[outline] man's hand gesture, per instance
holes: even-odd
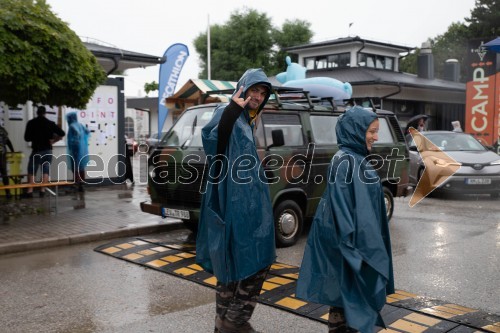
[[[244,89],[244,88],[242,85],[237,92],[233,95],[232,100],[241,107],[243,108],[247,105],[251,98],[251,96],[250,96],[245,99],[240,97]]]

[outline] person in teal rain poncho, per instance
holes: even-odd
[[[248,322],[256,305],[256,300],[270,266],[276,258],[273,213],[268,186],[255,145],[253,133],[256,118],[269,98],[272,87],[267,77],[261,69],[248,69],[240,79],[229,104],[216,109],[212,119],[202,130],[203,146],[208,159],[208,168],[209,172],[206,190],[203,196],[196,245],[196,261],[207,271],[214,274],[217,279],[215,332],[223,333],[232,332],[255,332]]]
[[[305,300],[330,306],[328,325],[329,332],[349,332],[357,330],[363,333],[373,333],[375,326],[385,326],[379,312],[385,304],[386,296],[394,292],[391,246],[383,193],[379,177],[367,158],[374,142],[378,140],[379,120],[374,112],[355,106],[340,117],[336,126],[336,133],[339,146],[339,150],[331,160],[327,177],[327,186],[318,206],[308,238],[297,284],[296,296]]]
[[[65,115],[68,123],[67,144],[67,150],[70,158],[69,163],[70,168],[73,173],[76,184],[79,191],[83,191],[83,183],[85,179],[85,169],[89,161],[89,153],[88,146],[89,130],[82,124],[78,122],[76,112],[70,112]]]

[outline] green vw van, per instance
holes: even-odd
[[[335,129],[336,122],[346,108],[337,106],[333,100],[312,98],[306,91],[274,87],[275,91],[264,108],[257,122],[255,132],[255,141],[269,185],[274,212],[276,236],[276,246],[285,247],[295,244],[301,234],[305,222],[312,218],[325,188],[327,169],[333,156],[338,150]],[[185,110],[170,130],[151,152],[148,161],[148,189],[151,201],[141,202],[141,210],[156,215],[181,219],[190,230],[196,232],[200,205],[208,173],[205,154],[202,145],[201,130],[211,118],[215,109],[222,104],[213,103],[194,106]],[[408,175],[409,154],[403,133],[393,112],[373,109],[378,115],[380,122],[379,139],[374,145],[370,158],[380,177],[383,186],[388,217],[392,216],[394,205],[394,197],[407,196],[410,190]]]

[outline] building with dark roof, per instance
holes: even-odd
[[[296,46],[285,49],[288,53],[297,55],[299,64],[307,68],[306,77],[331,77],[344,82],[349,82],[353,88],[353,98],[369,98],[381,108],[395,112],[403,127],[412,116],[419,114],[424,114],[428,116],[427,129],[452,129],[451,121],[458,120],[464,123],[465,115],[465,84],[458,82],[458,63],[454,61],[446,62],[448,73],[455,73],[449,76],[449,80],[434,79],[434,64],[432,51],[426,43],[422,46],[418,60],[418,74],[412,74],[401,72],[399,68],[399,61],[415,48],[411,47],[364,39],[356,36]]]

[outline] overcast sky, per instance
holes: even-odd
[[[445,32],[452,22],[463,22],[474,7],[475,0],[350,0],[343,3],[339,1],[307,0],[294,5],[284,1],[255,0],[211,1],[187,0],[176,1],[158,0],[47,0],[53,11],[81,37],[88,37],[111,45],[126,50],[158,56],[162,56],[165,50],[174,43],[184,43],[189,49],[190,55],[184,66],[177,85],[177,90],[189,79],[198,77],[199,68],[197,55],[192,42],[201,33],[206,32],[207,24],[225,24],[234,11],[249,8],[254,9],[261,13],[266,13],[275,27],[280,27],[286,19],[300,19],[310,22],[313,33],[313,42],[323,41],[348,36],[358,36],[362,38],[420,48],[421,43]],[[143,86],[145,82],[158,81],[159,65],[143,69],[127,70],[125,81],[125,96],[144,96]]]

